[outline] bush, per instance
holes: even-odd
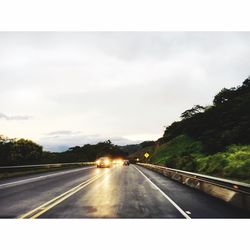
[[[250,182],[250,146],[233,145],[223,152],[221,152],[211,155],[205,155],[201,153],[201,147],[199,146],[196,148],[198,149],[195,154],[194,145],[199,145],[198,142],[193,142],[189,145],[183,142],[187,142],[187,137],[179,137],[178,140],[172,141],[168,143],[163,147],[159,150],[157,154],[153,155],[153,160],[154,158],[156,164],[159,159],[168,167],[199,173],[203,174],[232,179],[240,181],[245,181]]]
[[[200,156],[196,159],[197,163],[197,171],[204,174],[213,175],[225,178],[229,178],[239,180],[250,180],[250,146],[232,146],[223,152],[208,156]]]
[[[223,168],[228,165],[228,160],[223,156],[225,155],[217,154],[216,155],[205,157],[202,160],[198,161],[197,160],[198,164],[197,168],[201,173],[211,175],[222,175],[223,171]]]

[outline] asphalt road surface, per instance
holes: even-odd
[[[159,174],[145,168],[131,164],[130,166],[117,166],[110,168],[102,169],[94,167],[88,167],[51,173],[32,175],[24,177],[14,178],[0,182],[0,217],[3,218],[181,218],[185,219],[196,218],[250,218],[250,214],[213,197],[169,179]]]

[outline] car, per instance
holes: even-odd
[[[125,166],[129,166],[130,163],[129,160],[124,160],[124,164]]]
[[[116,159],[115,158],[112,162],[114,166],[120,166],[124,165],[124,160],[120,158]]]
[[[99,158],[97,161],[96,159],[96,164],[97,168],[111,167],[112,166],[112,162],[110,158],[108,157],[103,157]]]
[[[130,161],[125,159],[119,158],[113,160],[113,165],[116,166],[127,166],[131,163],[128,162]]]

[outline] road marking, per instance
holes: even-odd
[[[133,166],[135,168],[145,177],[148,182],[152,185],[167,199],[186,219],[191,219],[184,210],[183,210],[168,196],[167,196],[165,192],[164,192],[155,184],[140,170],[137,167]]]
[[[2,184],[0,184],[0,188],[2,187],[6,187],[11,186],[16,184],[20,184],[27,183],[43,179],[49,178],[55,176],[64,175],[62,174],[72,173],[88,169],[95,168],[95,166],[91,166],[93,167],[86,167],[79,169],[70,170],[57,173],[53,173],[49,174],[36,177],[34,177],[18,181],[10,182]]]
[[[185,211],[186,213],[190,215],[192,213],[189,211]]]
[[[34,219],[45,213],[47,211],[57,205],[71,196],[99,178],[108,173],[109,172],[106,172],[100,175],[96,176],[95,176],[89,179],[74,187],[60,195],[30,211],[18,217],[20,219],[27,219],[29,218]]]

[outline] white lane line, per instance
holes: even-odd
[[[64,171],[62,172],[49,174],[36,177],[34,177],[22,180],[0,184],[0,188],[2,187],[6,187],[14,185],[22,184],[32,182],[39,180],[46,179],[51,177],[63,175],[68,173],[72,173],[88,169],[95,168],[95,166],[91,166],[93,167],[86,167],[79,169]]]
[[[165,193],[155,184],[140,170],[137,167],[133,166],[135,168],[145,177],[148,182],[152,185],[167,199],[186,219],[191,219],[186,213],[186,212],[179,207],[170,197],[165,194],[167,193]]]

